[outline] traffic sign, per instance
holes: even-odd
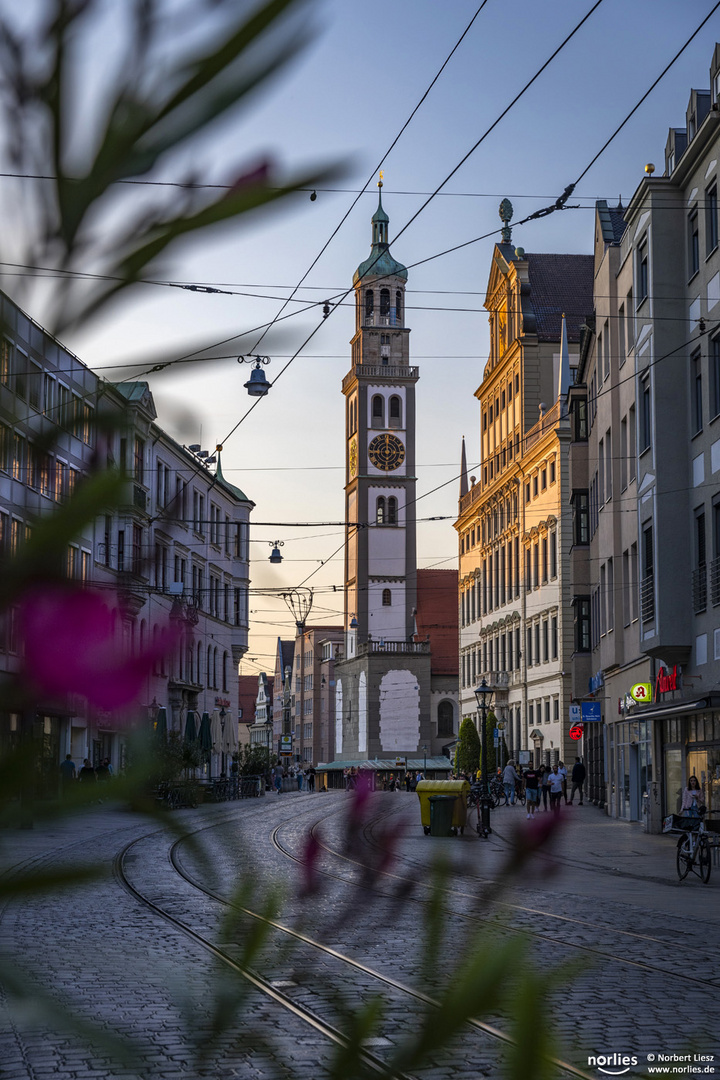
[[[499,729],[498,727],[494,727],[493,732],[493,737],[497,740],[499,736]]]
[[[581,722],[582,715],[581,710],[581,706],[578,704],[571,704],[569,707],[569,720],[570,726]]]
[[[601,710],[601,706],[600,702],[583,702],[581,706],[582,723],[593,722],[602,722]]]
[[[569,730],[569,735],[573,740],[578,741],[582,738],[583,734],[583,724],[579,723],[571,726]]]

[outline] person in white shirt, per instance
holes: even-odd
[[[557,765],[556,770],[560,775],[562,779],[562,794],[565,804],[568,805],[567,784],[567,769],[562,761],[559,761]]]
[[[550,786],[550,808],[557,814],[559,814],[563,789],[562,784],[563,780],[562,775],[558,770],[556,765],[551,771],[547,779]]]

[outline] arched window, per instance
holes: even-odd
[[[212,646],[208,646],[207,651],[207,664],[206,677],[207,687],[211,689],[213,685],[212,678]]]
[[[213,688],[218,690],[218,651],[216,646],[213,651]]]
[[[403,309],[402,311],[403,301],[402,293],[399,289],[396,292],[396,322],[398,325],[402,325],[403,317]]]
[[[386,288],[382,288],[380,291],[380,315],[381,317],[390,315],[390,290]]]
[[[396,395],[392,395],[389,400],[389,426],[396,427],[400,427],[402,424],[402,405],[400,397]]]
[[[224,651],[222,661],[222,690],[227,693],[228,687],[227,683],[228,667],[228,653]]]
[[[372,289],[366,289],[365,294],[365,311],[366,319],[371,319],[374,311],[374,294]]]
[[[437,733],[438,737],[443,737],[452,736],[454,732],[453,720],[454,716],[453,703],[448,700],[444,700],[439,703],[437,713]]]
[[[392,602],[391,591],[390,589],[384,589],[382,593],[382,606],[391,606]]]
[[[384,497],[378,497],[376,505],[376,522],[379,526],[385,524],[386,516],[386,503]]]
[[[380,427],[384,426],[384,400],[382,395],[374,395],[372,399],[372,427]]]
[[[387,503],[387,525],[397,525],[397,499],[394,497],[389,497]]]

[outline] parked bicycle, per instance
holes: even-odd
[[[679,833],[676,852],[676,865],[679,880],[684,880],[692,870],[705,884],[709,882],[711,872],[712,858],[711,849],[703,819],[705,807],[696,816],[672,814],[663,821],[663,831],[667,833]]]

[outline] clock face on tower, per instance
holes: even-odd
[[[405,455],[405,448],[399,438],[392,434],[387,433],[376,436],[371,442],[368,449],[368,453],[371,463],[377,468],[383,471],[392,471],[396,469],[403,463]]]

